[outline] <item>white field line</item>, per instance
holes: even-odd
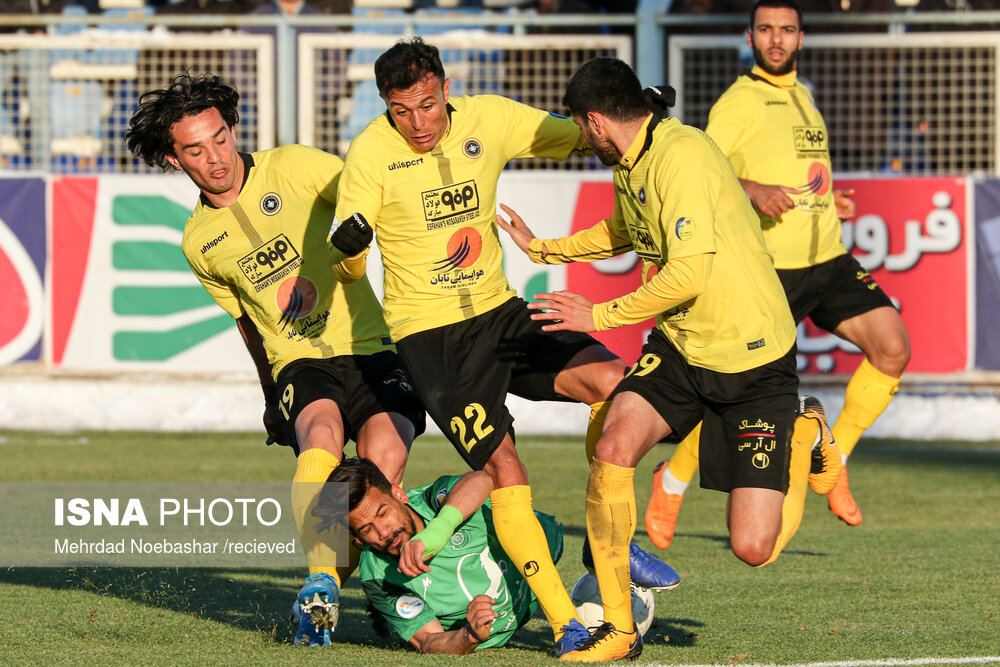
[[[917,667],[925,665],[947,665],[988,664],[1000,663],[1000,656],[980,656],[974,657],[898,659],[891,658],[883,659],[803,663],[792,663],[788,665],[749,663],[683,664],[678,665],[667,663],[651,663],[650,667],[790,667],[794,664],[794,667]]]

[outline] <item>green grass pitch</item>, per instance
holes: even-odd
[[[865,517],[861,527],[848,528],[829,513],[824,499],[810,494],[801,529],[775,564],[758,570],[740,563],[729,551],[724,517],[725,495],[692,487],[687,494],[673,546],[661,555],[683,576],[678,590],[657,594],[655,619],[639,664],[751,664],[889,660],[893,664],[932,658],[979,658],[1000,655],[1000,443],[924,443],[866,439],[851,458],[851,484]],[[0,664],[65,664],[176,665],[196,664],[475,665],[552,665],[550,632],[541,618],[532,619],[510,646],[463,657],[417,655],[394,638],[382,639],[373,632],[356,579],[347,584],[333,649],[301,649],[291,645],[290,606],[304,573],[296,570],[144,569],[52,569],[16,567],[0,571]],[[290,449],[264,446],[258,434],[79,433],[67,434],[0,432],[0,481],[287,481],[293,476],[294,460]],[[583,537],[586,468],[581,439],[521,437],[518,447],[528,468],[536,507],[557,516],[565,525],[567,550],[559,569],[568,588],[584,571],[578,560]],[[429,482],[441,474],[465,471],[461,460],[441,438],[423,437],[415,442],[405,482],[408,487]],[[641,464],[636,475],[639,510],[638,541],[651,549],[641,524],[653,465],[674,449],[660,445]]]

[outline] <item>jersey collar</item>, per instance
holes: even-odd
[[[663,117],[654,112],[645,119],[632,143],[621,159],[619,164],[627,170],[631,170],[638,162],[652,143],[653,133],[656,127]]]
[[[773,75],[767,72],[757,64],[753,69],[747,73],[748,77],[756,81],[762,81],[778,88],[793,88],[797,81],[797,71],[793,71],[787,74],[778,76]]]
[[[244,170],[243,179],[240,188],[241,193],[247,182],[251,168],[255,166],[254,160],[252,154],[239,152],[239,155],[243,162]],[[211,204],[203,192],[198,196],[203,205],[210,208],[218,208]]]

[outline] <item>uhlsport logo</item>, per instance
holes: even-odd
[[[530,560],[525,563],[523,567],[524,575],[527,578],[532,576],[538,572],[540,568],[537,562],[533,560]]]
[[[304,276],[298,275],[289,277],[280,283],[275,296],[276,304],[282,315],[280,322],[282,331],[295,321],[311,314],[318,303],[317,289],[311,280]]]
[[[447,258],[435,262],[431,272],[437,272],[470,267],[479,259],[482,249],[482,238],[474,228],[463,228],[458,230],[449,238],[446,248]]]
[[[260,211],[266,215],[272,216],[280,211],[282,204],[280,196],[272,192],[264,195],[260,201]]]
[[[678,239],[685,241],[691,239],[694,233],[694,222],[690,219],[682,216],[675,224],[675,233]]]
[[[472,159],[478,159],[482,154],[483,150],[482,145],[479,140],[473,137],[470,137],[464,142],[463,151],[466,156]]]
[[[398,598],[395,604],[396,612],[401,618],[408,619],[414,618],[420,614],[424,607],[424,602],[415,596],[405,595]]]
[[[770,462],[768,455],[762,452],[759,452],[754,455],[752,459],[752,463],[756,468],[760,469],[764,469],[769,466]]]

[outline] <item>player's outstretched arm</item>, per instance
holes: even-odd
[[[625,253],[633,248],[630,240],[616,232],[613,219],[605,219],[591,227],[577,232],[572,235],[556,239],[537,239],[517,213],[502,203],[501,208],[511,217],[509,222],[499,215],[496,216],[497,225],[509,234],[521,250],[525,252],[533,262],[541,264],[562,264],[574,262],[591,262]]]
[[[552,293],[544,293],[533,295],[537,301],[528,304],[528,308],[537,312],[531,314],[531,319],[552,322],[542,326],[542,331],[554,331],[565,330],[585,332],[592,332],[597,330],[594,322],[593,313],[594,304],[583,296],[567,291],[560,291]]]
[[[458,526],[480,508],[493,490],[493,483],[488,474],[483,471],[468,471],[451,488],[445,505],[441,507],[436,517],[428,522],[423,530],[414,535],[401,549],[399,561],[398,571],[412,577],[428,572],[430,568],[425,561],[431,558],[442,550]]]
[[[485,595],[478,595],[468,603],[466,618],[469,624],[453,631],[445,631],[437,620],[428,623],[410,638],[410,643],[422,653],[455,654],[469,654],[481,643],[489,638],[493,620],[498,616],[492,608],[493,599]]]
[[[263,421],[267,437],[267,444],[277,443],[283,445],[281,433],[282,420],[279,411],[277,390],[271,374],[271,365],[266,353],[261,336],[256,326],[247,313],[236,320],[237,327],[255,365],[265,398],[265,410],[263,416]]]
[[[754,207],[766,216],[774,218],[780,217],[784,213],[794,208],[795,204],[789,195],[802,193],[797,189],[792,187],[777,185],[769,185],[745,179],[740,179],[740,183]]]

